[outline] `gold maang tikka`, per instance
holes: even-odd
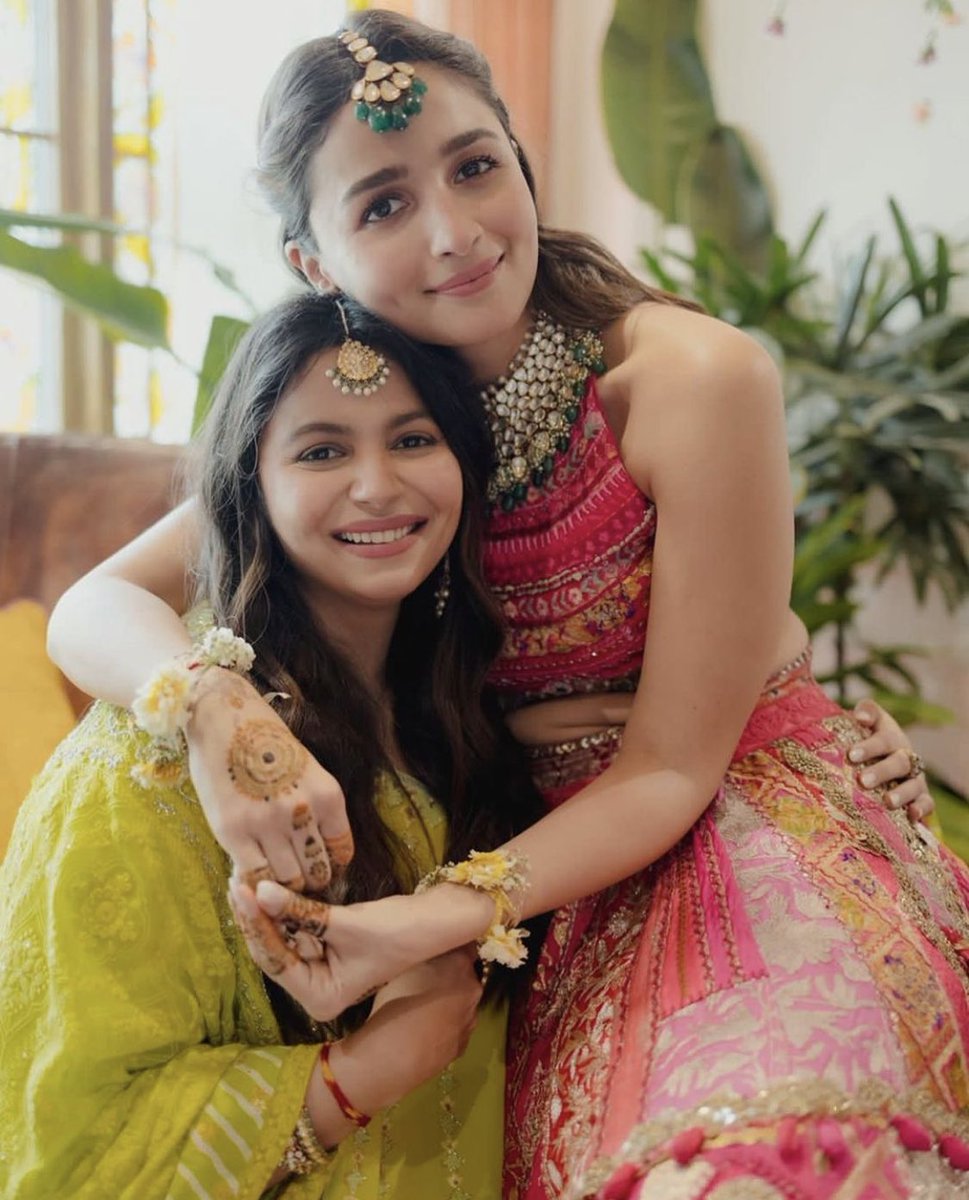
[[[345,394],[370,395],[386,382],[391,371],[384,356],[369,346],[351,337],[343,305],[337,302],[346,337],[338,352],[336,366],[327,369],[325,373],[332,381],[334,387]]]
[[[364,70],[363,77],[353,85],[350,98],[355,104],[355,113],[358,119],[367,123],[375,132],[406,129],[412,116],[420,113],[427,86],[416,74],[413,66],[406,62],[387,63],[380,60],[377,51],[366,38],[351,29],[339,33],[338,40]]]

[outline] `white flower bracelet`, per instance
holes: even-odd
[[[136,724],[155,739],[175,744],[186,727],[192,711],[192,692],[199,675],[210,667],[219,666],[241,673],[247,673],[253,665],[255,654],[250,644],[226,627],[210,628],[187,655],[168,662],[157,669],[135,696],[131,708]]]

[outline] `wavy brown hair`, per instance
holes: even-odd
[[[379,820],[372,805],[377,772],[394,770],[381,743],[382,712],[347,657],[316,623],[303,595],[301,581],[270,524],[258,477],[259,441],[280,400],[322,351],[341,345],[346,335],[336,299],[310,292],[284,302],[257,320],[243,337],[223,378],[194,455],[194,490],[201,504],[201,546],[195,583],[196,598],[213,606],[216,620],[246,637],[257,652],[253,675],[259,690],[288,693],[278,710],[294,734],[341,783],[357,849],[336,897],[348,903],[413,889],[418,873],[409,852]],[[483,580],[481,561],[485,485],[493,451],[483,410],[459,357],[447,349],[423,346],[345,299],[341,301],[351,335],[376,349],[410,380],[460,465],[464,503],[450,553],[450,596],[440,620],[434,614],[435,573],[403,600],[390,647],[386,672],[397,739],[408,768],[442,804],[448,815],[447,858],[460,860],[473,848],[494,848],[539,817],[541,808],[520,752],[484,694],[485,676],[503,640],[500,613]]]
[[[309,164],[314,153],[325,139],[331,119],[349,103],[349,93],[361,70],[334,35],[305,42],[286,57],[271,81],[260,112],[256,175],[262,191],[281,221],[281,246],[292,240],[309,253],[318,250],[310,226]],[[599,329],[644,300],[700,310],[696,304],[641,282],[595,239],[583,234],[545,227],[539,219],[538,269],[530,304],[573,328]],[[370,8],[352,16],[348,24],[377,48],[384,61],[430,62],[457,75],[487,104],[512,142],[532,197],[537,198],[534,176],[527,158],[513,133],[508,109],[496,91],[488,61],[471,43],[391,11]]]

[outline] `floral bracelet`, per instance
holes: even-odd
[[[451,883],[470,887],[488,894],[495,904],[495,920],[478,940],[478,956],[484,964],[496,963],[515,969],[526,961],[528,952],[523,942],[529,931],[516,928],[518,917],[510,895],[526,886],[524,857],[508,854],[501,850],[485,852],[471,851],[467,859],[459,863],[448,863],[437,867],[421,880],[415,891],[423,892],[441,883]]]
[[[153,738],[175,745],[186,727],[192,711],[192,692],[199,675],[211,667],[218,666],[242,673],[248,672],[253,665],[255,654],[250,644],[226,627],[210,628],[187,655],[175,659],[159,667],[135,696],[131,708],[136,724]]]

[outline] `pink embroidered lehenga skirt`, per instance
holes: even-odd
[[[969,1194],[969,914],[969,874],[930,836],[856,786],[846,749],[862,735],[854,720],[825,697],[802,660],[773,678],[747,728],[717,799],[687,837],[652,868],[554,915],[529,994],[513,1019],[509,1055],[506,1199],[519,1200],[600,1197],[604,1200],[873,1200],[913,1196],[946,1198]],[[607,766],[621,734],[607,733],[538,754],[536,776],[551,805],[563,801]]]

